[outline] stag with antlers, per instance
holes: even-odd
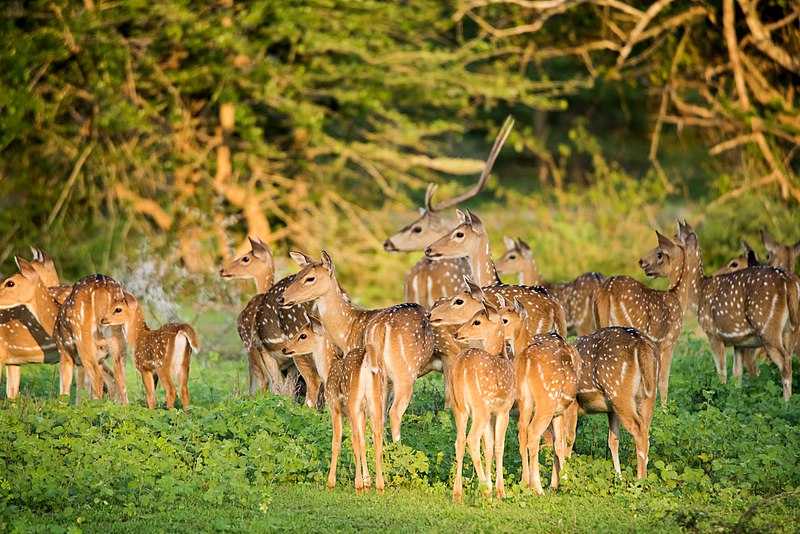
[[[484,188],[499,153],[514,125],[513,119],[508,117],[498,133],[483,170],[476,183],[468,190],[450,199],[435,204],[433,199],[437,186],[429,183],[425,196],[424,207],[420,209],[420,216],[384,242],[384,250],[391,252],[399,252],[424,251],[427,247],[447,233],[453,226],[452,222],[443,217],[442,212],[458,205],[478,195]],[[469,275],[469,266],[465,258],[457,257],[435,261],[425,256],[414,266],[405,279],[405,302],[417,302],[429,310],[439,299],[449,297],[464,289],[463,280],[464,276]]]

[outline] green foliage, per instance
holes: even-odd
[[[196,360],[191,387],[195,404],[189,412],[143,409],[142,391],[130,376],[133,405],[125,408],[108,402],[85,402],[77,408],[54,399],[53,376],[48,368],[25,368],[23,398],[0,406],[0,441],[8,445],[0,449],[0,525],[20,527],[26,520],[43,526],[49,523],[91,530],[119,521],[138,531],[154,518],[166,525],[197,525],[199,529],[277,528],[300,510],[315,510],[316,528],[353,528],[363,516],[398,530],[400,518],[416,509],[409,525],[459,524],[463,521],[535,518],[555,528],[588,529],[648,528],[712,530],[731,527],[741,521],[753,527],[787,530],[796,512],[800,482],[800,432],[800,402],[796,396],[785,406],[780,399],[778,372],[763,362],[759,378],[745,378],[743,385],[719,385],[705,341],[686,335],[678,346],[668,410],[657,409],[652,427],[649,477],[636,482],[632,440],[624,433],[621,445],[623,479],[616,479],[606,452],[606,417],[581,417],[575,452],[565,469],[562,490],[539,498],[518,487],[519,459],[514,418],[507,434],[505,464],[510,496],[504,504],[487,502],[469,491],[466,506],[454,507],[447,502],[453,474],[454,427],[450,413],[442,408],[441,375],[428,376],[418,382],[414,399],[403,423],[403,444],[387,444],[385,455],[388,496],[351,500],[353,467],[347,430],[338,477],[341,489],[329,495],[324,489],[330,451],[330,418],[283,398],[271,396],[243,397],[235,393],[238,362]],[[221,511],[208,525],[200,519],[207,508]],[[547,477],[552,453],[545,449],[540,460]],[[468,481],[474,478],[468,461],[464,471]],[[299,526],[310,519],[294,518]],[[393,510],[387,517],[379,510]]]

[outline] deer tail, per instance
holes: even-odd
[[[554,313],[553,322],[557,332],[560,336],[561,335],[565,340],[568,334],[567,331],[566,316],[565,312],[564,307],[560,301],[556,299],[553,299],[554,303]]]
[[[604,283],[600,287],[596,288],[592,295],[592,308],[594,319],[594,326],[595,330],[609,326],[609,316],[610,300]]]
[[[178,333],[185,336],[193,352],[196,353],[200,350],[200,346],[199,339],[194,329],[188,324],[183,324],[178,327]]]

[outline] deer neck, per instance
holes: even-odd
[[[150,331],[150,330],[146,323],[142,309],[138,307],[135,318],[130,325],[125,327],[129,330],[125,333],[125,337],[131,345],[133,345],[134,349],[139,346],[140,338]]]
[[[688,298],[689,307],[696,313],[700,302],[704,297],[703,295],[707,282],[712,278],[705,275],[702,259],[702,255],[699,248],[688,251],[689,261],[687,267],[687,277],[689,281],[687,298]]]
[[[473,279],[478,286],[483,287],[499,284],[499,278],[493,261],[491,257],[488,236],[484,234],[479,238],[477,247],[468,258]]]
[[[499,327],[492,330],[483,340],[484,350],[490,354],[495,355],[500,355],[504,353],[505,345],[505,337],[502,328]]]
[[[333,342],[343,351],[347,350],[347,343],[352,327],[363,312],[354,307],[334,277],[330,289],[317,299],[317,307],[322,325],[329,334]]]
[[[541,276],[538,270],[538,267],[535,261],[532,259],[525,262],[525,265],[523,269],[519,274],[519,284],[529,286],[536,285],[541,282]]]
[[[258,294],[262,294],[267,292],[274,284],[274,264],[265,264],[264,272],[258,274],[255,278],[256,289]]]
[[[312,356],[316,369],[321,378],[323,383],[327,383],[327,379],[329,374],[331,364],[336,355],[336,346],[334,342],[328,338],[327,334],[325,335],[319,336],[315,349]]]
[[[44,285],[39,283],[35,292],[33,301],[27,306],[29,310],[47,333],[52,335],[57,315],[60,307]]]
[[[511,343],[514,353],[515,357],[522,353],[527,347],[530,343],[531,337],[527,330],[523,325],[517,331],[512,339]]]

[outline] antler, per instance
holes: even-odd
[[[514,119],[510,116],[508,116],[497,136],[483,170],[476,184],[468,190],[459,195],[434,206],[432,199],[435,187],[429,187],[426,193],[426,208],[430,211],[440,211],[454,206],[477,195],[483,189],[497,157],[501,149],[512,129],[514,125]]]

